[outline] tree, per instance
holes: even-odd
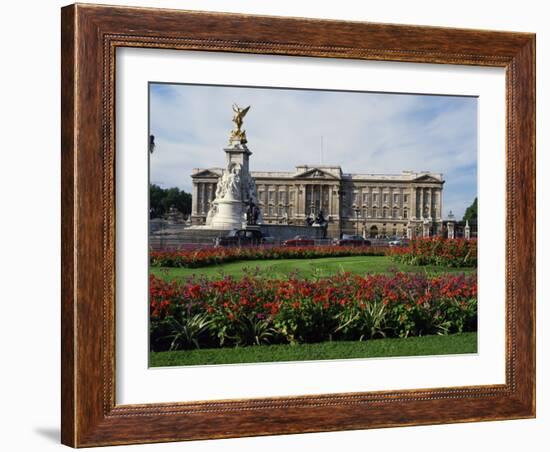
[[[463,217],[463,221],[468,221],[470,224],[477,223],[477,197],[476,197],[472,204],[467,208]]]
[[[173,206],[183,214],[188,216],[191,212],[192,204],[192,198],[191,194],[179,189],[180,188],[175,187],[164,189],[155,184],[150,184],[149,202],[150,212],[150,218],[157,218],[162,216],[167,213],[172,206]]]

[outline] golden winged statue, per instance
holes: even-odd
[[[243,119],[246,115],[250,108],[250,106],[244,108],[240,108],[237,104],[233,104],[232,107],[234,114],[232,120],[235,126],[231,132],[229,138],[229,143],[232,144],[236,142],[242,144],[247,144],[246,131],[241,129],[243,123]]]

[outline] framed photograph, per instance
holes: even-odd
[[[62,8],[62,443],[79,447],[524,418],[535,417],[535,38],[534,34],[76,4]]]

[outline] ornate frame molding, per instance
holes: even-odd
[[[535,413],[535,36],[531,34],[242,15],[83,5],[72,5],[62,9],[62,413],[62,442],[74,447],[337,430],[534,417]],[[115,404],[115,134],[115,55],[117,47],[134,47],[288,55],[506,67],[507,149],[506,212],[506,383],[501,385],[234,400],[120,406]]]

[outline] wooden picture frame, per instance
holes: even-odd
[[[62,8],[62,390],[62,443],[76,447],[359,429],[383,427],[526,418],[535,417],[535,34],[288,18],[153,9],[84,5],[76,4]],[[115,50],[119,47],[136,47],[336,58],[503,67],[506,71],[506,383],[501,385],[317,395],[308,396],[134,405],[115,405],[115,122]]]

